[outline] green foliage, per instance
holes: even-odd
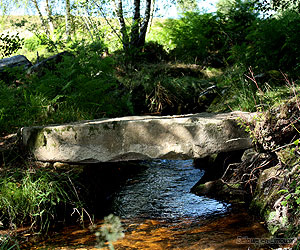
[[[167,51],[171,51],[177,60],[181,60],[189,62],[194,62],[203,64],[210,57],[214,57],[218,59],[219,65],[225,62],[230,55],[230,50],[234,45],[241,44],[245,41],[245,38],[248,34],[248,30],[254,22],[258,20],[258,14],[253,11],[253,5],[251,1],[240,1],[231,2],[226,8],[225,12],[223,8],[216,13],[206,13],[202,14],[198,12],[190,12],[184,13],[184,16],[178,20],[172,19],[167,20],[161,23],[160,27],[155,26],[154,29],[157,33],[155,36],[150,34],[153,40],[162,43]]]
[[[239,46],[243,47],[245,44],[246,38],[255,23],[259,22],[258,15],[257,13],[253,11],[253,6],[252,2],[247,0],[243,1],[241,0],[231,2],[225,9],[218,9],[217,14],[220,20],[224,43],[222,50],[223,54],[225,58],[229,64],[236,63],[241,63],[241,60],[232,60],[234,56],[243,56],[243,51],[236,52],[235,46]]]
[[[196,12],[191,12],[183,14],[185,16],[178,20],[171,19],[166,21],[162,24],[163,26],[163,31],[164,35],[163,40],[165,40],[169,50],[173,50],[173,55],[177,58],[186,61],[192,61],[190,62],[199,61],[203,61],[209,54],[218,50],[222,48],[223,44],[222,37],[220,29],[220,24],[218,21],[216,16],[212,14],[200,14]]]
[[[67,206],[75,208],[82,208],[83,204],[77,194],[73,182],[70,180],[76,180],[76,175],[71,172],[52,172],[40,169],[28,169],[27,171],[19,169],[19,171],[8,172],[8,171],[2,173],[0,184],[0,207],[1,215],[0,220],[4,227],[14,228],[23,224],[28,224],[32,227],[37,228],[42,231],[47,231],[50,225],[54,223],[60,215],[65,213]]]
[[[257,6],[258,7],[256,8],[265,13],[269,12],[273,10],[279,12],[287,10],[291,10],[291,9],[299,12],[300,10],[300,1],[298,0],[275,0],[271,1],[263,0],[254,0],[254,2]]]
[[[257,74],[274,70],[281,70],[290,74],[296,77],[299,75],[299,60],[300,56],[299,33],[300,15],[294,11],[286,11],[275,17],[265,19],[261,18],[255,10],[255,6],[252,1],[240,1],[226,1],[226,8],[220,8],[217,13],[213,14],[187,13],[181,19],[177,20],[172,19],[162,22],[160,26],[155,25],[153,29],[154,34],[150,34],[150,38],[162,44],[166,50],[178,60],[189,62],[195,62],[204,65],[208,62],[212,65],[220,66],[236,64],[245,68],[251,67],[255,70]]]
[[[29,51],[37,51],[40,46],[42,45],[42,42],[37,36],[33,36],[29,38],[24,41],[24,48],[25,48]]]
[[[7,234],[3,235],[1,235],[0,238],[0,250],[15,250],[13,249],[19,250],[20,248],[18,242],[11,236]]]
[[[24,84],[20,84],[0,82],[0,122],[1,132],[14,130],[19,127],[23,126],[37,124],[61,123],[66,122],[89,119],[93,119],[105,117],[122,116],[132,113],[132,106],[129,93],[124,86],[118,83],[114,76],[114,61],[111,57],[101,58],[102,51],[100,44],[92,44],[89,46],[78,46],[74,48],[73,55],[65,56],[63,60],[59,63],[48,64],[47,68],[29,79],[20,77],[17,79]]]
[[[241,62],[248,66],[252,66],[253,68],[262,72],[275,69],[280,69],[286,72],[294,73],[299,72],[300,45],[299,44],[299,31],[300,15],[294,12],[287,12],[277,18],[265,19],[261,19],[258,23],[254,24],[246,38],[245,44],[236,45],[232,50],[232,59],[236,62]]]
[[[17,51],[21,48],[22,48],[24,41],[25,40],[21,38],[20,39],[19,34],[12,35],[6,34],[1,34],[0,37],[0,55],[3,59],[3,57],[7,57],[11,55]]]

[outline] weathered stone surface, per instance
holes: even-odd
[[[22,55],[18,55],[9,58],[1,59],[0,62],[0,72],[1,72],[7,67],[11,68],[15,67],[19,67],[20,66],[24,67],[24,71],[25,70],[32,66],[31,62],[24,56]]]
[[[284,230],[287,225],[288,219],[288,207],[280,203],[283,201],[284,195],[278,191],[284,188],[283,183],[287,175],[283,170],[279,163],[278,165],[265,169],[261,174],[257,182],[256,190],[250,205],[250,210],[262,217],[266,222],[266,224],[270,232],[274,233],[278,230]]]
[[[40,127],[26,127],[21,130],[23,145],[29,149],[38,160],[56,162],[90,163],[115,161],[153,159],[157,158],[164,159],[187,159],[204,157],[213,153],[225,152],[249,148],[251,147],[251,141],[248,135],[237,125],[236,118],[241,117],[248,119],[253,115],[249,113],[233,112],[234,113],[214,114],[205,113],[189,115],[156,117],[150,116],[141,116],[85,121],[71,124]]]

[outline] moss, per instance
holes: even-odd
[[[209,123],[205,125],[205,131],[212,137],[216,137],[216,135],[218,135],[223,130],[222,127],[219,126],[213,123]]]
[[[259,197],[255,197],[251,202],[249,207],[250,211],[251,211],[255,214],[267,220],[271,211],[270,210],[267,206],[267,201],[265,200],[260,199]]]
[[[45,128],[44,131],[48,134],[49,134],[53,131],[51,129]]]
[[[99,129],[99,128],[95,126],[91,125],[89,127],[89,135],[95,135],[97,131],[98,133]],[[77,135],[75,135],[75,140],[77,137]]]
[[[204,192],[207,188],[205,184],[199,184],[199,185],[195,187],[193,191],[197,194],[201,194],[204,193]]]
[[[34,128],[32,131],[29,139],[28,142],[29,147],[32,148],[42,147],[47,145],[47,140],[44,134],[44,130],[41,128]]]
[[[233,183],[235,184],[229,184],[229,187],[233,189],[240,189],[241,188],[241,184],[237,183]]]

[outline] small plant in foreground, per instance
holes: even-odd
[[[116,216],[112,214],[111,214],[104,218],[104,223],[101,227],[100,230],[95,233],[97,240],[97,242],[96,247],[99,248],[108,246],[109,250],[114,250],[113,242],[114,242],[124,237],[123,229],[119,217]]]

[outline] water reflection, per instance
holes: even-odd
[[[199,180],[203,175],[203,171],[194,168],[192,160],[179,161],[175,160],[158,160],[154,161],[146,161],[141,163],[146,167],[139,174],[128,180],[122,188],[115,193],[112,204],[112,212],[117,215],[123,218],[148,218],[177,219],[185,217],[192,217],[194,218],[226,213],[229,209],[229,205],[212,199],[196,196],[189,191]]]

